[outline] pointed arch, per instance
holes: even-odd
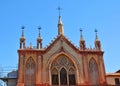
[[[29,57],[27,61],[26,60],[25,69],[25,86],[35,86],[35,63],[33,59],[31,58],[33,57]]]
[[[59,81],[58,74],[58,70],[55,68],[53,68],[52,71],[52,85],[59,85]]]
[[[70,68],[68,72],[69,76],[69,85],[71,86],[72,84],[72,86],[76,85],[76,81],[75,74],[75,70],[72,68]]]
[[[71,58],[69,57],[72,57],[68,54],[64,52],[61,52],[57,54],[48,59],[47,64],[46,63],[47,67],[46,65],[47,69],[50,69],[52,65],[52,63],[56,61],[59,57],[63,56],[66,57],[74,66],[76,71],[77,69],[78,71],[78,67],[75,61]],[[79,60],[75,60],[77,61]],[[78,63],[79,63],[80,62],[78,62]]]
[[[74,62],[72,62],[71,58],[66,56],[67,55],[62,54],[57,57],[53,59],[55,60],[52,61],[50,69],[51,73],[51,82],[50,82],[52,86],[55,86],[53,85],[58,86],[58,85],[61,86],[65,86],[63,85],[67,86],[70,85],[75,86],[76,84],[76,77],[75,79],[76,72],[76,68],[74,64]],[[52,79],[54,79],[54,77],[58,78],[57,79],[57,81],[56,82],[58,83],[53,83],[53,81],[56,81]],[[55,76],[52,75],[56,74],[56,76]]]
[[[89,69],[90,73],[89,71],[90,75],[91,85],[95,86],[99,86],[99,77],[98,66],[95,60],[93,59],[95,58],[91,58],[89,62]]]
[[[67,72],[65,68],[63,67],[60,71],[60,85],[67,85]]]

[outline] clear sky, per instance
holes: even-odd
[[[19,48],[19,39],[21,36],[21,26],[25,25],[25,28],[26,46],[27,44],[28,47],[31,41],[33,46],[36,46],[36,39],[38,35],[38,29],[36,29],[40,26],[42,27],[41,34],[41,35],[43,39],[43,46],[45,47],[50,43],[53,38],[57,36],[58,11],[57,8],[60,4],[62,9],[61,14],[65,32],[66,37],[74,43],[74,45],[79,47],[79,43],[80,35],[79,29],[82,28],[83,30],[83,35],[86,42],[87,47],[91,47],[90,46],[94,47],[95,33],[94,31],[95,27],[98,31],[98,35],[100,40],[101,40],[102,48],[105,53],[104,54],[104,60],[106,72],[114,72],[120,69],[120,17],[120,0],[0,0],[0,67],[17,66],[18,62],[18,56],[17,51]]]

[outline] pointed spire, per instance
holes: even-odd
[[[59,13],[58,26],[58,35],[64,35],[64,30],[61,17],[61,9],[59,5],[58,9]]]
[[[80,36],[82,39],[82,29],[80,27]]]
[[[82,33],[83,30],[80,28],[80,40],[84,40]]]
[[[20,48],[25,48],[25,44],[24,31],[24,26],[22,26],[21,30],[22,28],[22,35],[20,39]]]
[[[95,30],[95,36],[96,34],[95,41],[95,47],[97,50],[101,50],[101,44],[99,38],[98,40],[98,36],[97,32],[98,32],[96,28]]]
[[[85,41],[83,37],[82,32],[83,31],[80,27],[80,50],[85,50],[86,48]]]
[[[95,29],[96,37],[95,39],[98,40],[98,36],[97,31],[98,33],[97,29]]]
[[[61,12],[62,8],[59,6],[58,8],[59,16],[58,24],[62,24],[61,16]]]
[[[24,28],[26,27],[22,26],[22,37],[24,37]]]
[[[37,42],[37,46],[38,50],[40,48],[42,48],[42,40],[40,32],[41,28],[42,27],[38,27],[38,32],[39,30],[38,35]]]
[[[62,24],[62,20],[60,15],[59,17],[58,22],[58,24]]]
[[[81,27],[80,29],[80,41],[85,41],[82,34],[83,31]]]
[[[39,33],[38,32],[38,37],[41,37],[40,31],[41,29],[41,27],[38,27]]]

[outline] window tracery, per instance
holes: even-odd
[[[34,82],[35,78],[35,64],[32,58],[29,58],[27,62],[26,61],[25,70],[25,86],[35,86]]]
[[[74,66],[66,57],[62,56],[60,57],[56,60],[56,61],[52,63],[52,68],[55,67],[58,69],[62,68],[60,67],[65,67],[67,70],[72,67],[74,67]]]
[[[76,85],[75,76],[75,72],[73,68],[70,68],[69,71],[69,86],[70,86],[73,85],[71,86]]]
[[[55,86],[75,86],[76,85],[75,72],[75,68],[73,64],[69,61],[69,59],[63,56],[59,57],[58,59],[55,59],[57,60],[53,62],[51,66],[51,70],[52,74],[51,72],[52,76],[52,85]]]
[[[59,80],[58,79],[58,73],[57,69],[54,68],[52,71],[52,84],[57,85],[58,85],[59,81],[58,83]]]
[[[97,65],[94,59],[91,59],[89,63],[90,76],[91,84],[94,86],[99,86],[99,78]]]

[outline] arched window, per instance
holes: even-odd
[[[58,74],[57,68],[56,70],[55,67],[52,71],[52,85],[59,85]]]
[[[51,79],[52,83],[52,86],[75,86],[76,85],[75,72],[75,68],[73,64],[73,62],[72,64],[70,60],[69,62],[69,59],[64,56],[61,56],[53,62],[51,66],[51,75],[52,79],[51,77],[52,81]]]
[[[35,86],[35,64],[32,58],[29,58],[27,62],[26,61],[25,70],[25,86]]]
[[[98,68],[96,63],[94,59],[91,59],[89,63],[90,76],[91,84],[94,86],[99,86],[99,81]]]
[[[63,67],[60,72],[60,84],[63,85],[67,85],[67,73],[65,69]]]
[[[69,71],[69,86],[70,86],[73,85],[71,86],[76,85],[75,74],[75,70],[72,68],[70,68]]]

